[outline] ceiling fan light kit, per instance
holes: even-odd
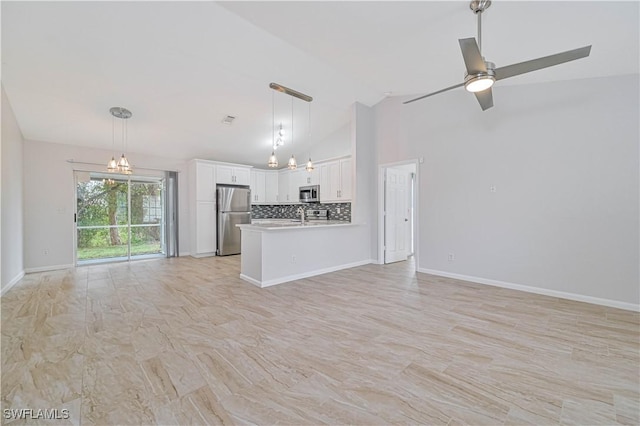
[[[493,86],[495,81],[495,77],[491,74],[487,74],[467,75],[465,78],[465,89],[470,92],[474,93],[483,91],[488,89]]]
[[[477,39],[471,38],[459,39],[460,46],[466,69],[463,83],[458,84],[403,102],[404,105],[450,90],[463,86],[469,92],[474,93],[483,111],[493,106],[492,87],[496,81],[564,63],[590,56],[591,45],[519,63],[497,68],[494,63],[485,60],[481,52],[482,43],[481,24],[481,15],[491,4],[491,0],[475,0],[470,2],[469,8],[478,16],[477,23],[478,34]]]

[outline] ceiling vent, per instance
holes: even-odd
[[[227,125],[231,125],[236,118],[235,116],[227,115],[222,119],[222,123]]]

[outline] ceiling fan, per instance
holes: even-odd
[[[491,4],[491,0],[475,0],[470,2],[470,8],[477,16],[477,24],[478,34],[477,41],[473,38],[458,39],[461,49],[466,68],[464,82],[455,85],[402,103],[407,104],[413,102],[450,90],[463,86],[468,91],[474,93],[483,111],[493,106],[492,87],[495,82],[511,77],[564,63],[589,56],[591,45],[531,60],[497,68],[494,63],[485,60],[481,53],[482,40],[481,35],[481,15]]]

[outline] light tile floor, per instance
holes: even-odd
[[[200,259],[182,258],[104,265],[28,275],[1,299],[2,364],[1,368],[2,408],[67,409],[71,418],[49,423],[98,424],[391,424],[625,424],[640,424],[640,315],[636,313],[415,273],[411,261],[386,266],[368,265],[263,289],[239,280],[239,256]],[[9,420],[3,414],[3,424],[44,423],[40,421]]]

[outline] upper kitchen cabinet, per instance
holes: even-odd
[[[277,202],[278,186],[278,171],[269,171],[252,169],[251,172],[251,204],[273,204]]]
[[[250,173],[251,167],[249,166],[226,164],[216,163],[216,183],[222,184],[245,185],[250,185],[251,181]]]
[[[290,174],[288,169],[283,169],[278,171],[278,190],[277,199],[278,203],[289,203],[293,202],[290,192]]]
[[[299,202],[299,188],[306,185],[307,172],[303,169],[299,168],[298,169],[289,171],[289,193],[292,198],[293,196],[292,202]]]
[[[323,163],[319,165],[320,173],[320,196],[321,202],[347,202],[351,200],[352,194],[352,163],[351,158],[344,158],[339,160]]]
[[[317,166],[310,172],[306,171],[306,169],[302,169],[303,173],[301,182],[301,186],[310,185],[318,185],[320,184],[320,180],[319,176],[320,174],[319,169]]]
[[[189,172],[192,184],[192,190],[195,196],[195,200],[200,201],[215,201],[216,197],[215,164],[204,160],[194,160],[189,163]]]
[[[278,180],[279,176],[277,171],[266,171],[265,178],[265,204],[275,204],[278,200],[278,196],[279,182]]]

